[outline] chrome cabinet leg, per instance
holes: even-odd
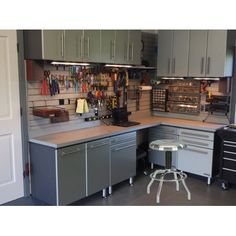
[[[107,197],[106,190],[107,189],[103,189],[102,192],[102,197],[105,198]]]
[[[174,178],[176,181],[176,191],[179,191],[179,183],[178,179],[177,174],[176,172],[173,172],[174,176]]]
[[[112,186],[109,186],[108,191],[109,195],[113,194],[112,193]]]
[[[152,162],[151,164],[151,169],[155,168],[154,167],[154,164]]]
[[[207,179],[207,184],[210,185],[211,183],[211,178],[209,176]]]
[[[133,186],[133,177],[131,177],[130,176],[129,181],[130,186]]]

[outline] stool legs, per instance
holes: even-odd
[[[150,188],[153,183],[155,180],[153,179],[155,178],[159,171],[157,170],[153,173],[153,177],[155,177],[153,178],[152,178],[147,187],[147,193],[150,194]]]
[[[162,188],[164,176],[163,174],[160,180],[157,192],[156,198],[156,202],[159,203],[160,201],[160,196]]]
[[[177,174],[176,172],[173,172],[174,176],[174,178],[176,181],[176,191],[179,191],[179,183],[178,179]]]
[[[187,199],[190,200],[191,200],[191,194],[186,184],[184,179],[181,180],[184,187],[187,193]]]

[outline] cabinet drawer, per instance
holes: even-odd
[[[223,150],[224,152],[228,152],[236,155],[236,142],[224,140],[223,145]]]
[[[153,134],[155,133],[149,133],[149,142],[160,139],[172,139],[177,140],[178,138],[178,136],[174,134],[164,133],[159,132],[161,133],[156,132],[158,133]]]
[[[214,139],[214,133],[202,131],[195,130],[185,129],[179,129],[179,135],[182,136],[190,137],[195,138],[204,139],[213,141]]]
[[[120,144],[118,143],[130,141],[132,140],[135,140],[136,143],[136,132],[131,132],[133,133],[128,133],[120,135],[115,136],[110,139],[111,145]]]
[[[179,139],[181,141],[188,145],[190,145],[200,147],[206,148],[213,149],[213,141],[208,140],[204,140],[196,138],[193,138],[180,136]]]
[[[150,133],[160,133],[158,132],[173,134],[177,134],[178,132],[178,128],[170,126],[160,125],[159,126],[151,128],[149,130]]]
[[[236,171],[236,160],[227,158],[223,158],[223,168],[226,168],[231,169]]]
[[[60,156],[64,156],[78,152],[79,152],[85,149],[85,144],[77,144],[79,145],[75,145],[59,149],[58,150],[58,155]]]
[[[128,142],[118,144],[111,147],[111,151],[118,151],[129,148],[134,147],[136,148],[136,141],[132,140],[130,141],[126,141]]]
[[[225,151],[224,149],[223,154],[223,158],[227,158],[236,160],[236,152]]]
[[[87,148],[90,149],[95,149],[99,147],[105,146],[105,145],[109,144],[109,139],[103,139],[99,140],[90,142],[87,143]]]
[[[212,162],[213,150],[209,149],[202,148],[191,146],[186,147],[188,148],[178,151],[178,161],[177,168],[183,171],[203,176],[210,177],[212,176]]]

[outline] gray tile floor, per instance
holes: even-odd
[[[150,195],[146,193],[146,187],[150,180],[150,176],[146,176],[141,173],[134,180],[134,185],[129,187],[128,180],[114,186],[112,195],[102,199],[102,193],[100,192],[72,204],[72,206],[159,206],[208,206],[219,206],[236,205],[236,188],[232,187],[227,190],[222,190],[221,187],[220,182],[216,180],[208,187],[206,179],[201,179],[195,176],[188,176],[186,183],[190,190],[192,196],[192,200],[187,200],[187,194],[181,183],[180,186],[180,190],[178,193],[175,188],[175,183],[164,183],[163,186],[160,199],[160,204],[156,204],[156,195],[158,183],[156,181],[152,186]],[[31,197],[26,197],[10,202],[4,205],[48,205]]]

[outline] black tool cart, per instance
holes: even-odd
[[[219,136],[221,141],[220,142],[221,149],[220,154],[220,176],[222,189],[227,189],[230,183],[231,184],[236,184],[236,125],[230,125],[228,126],[223,128],[217,131],[217,135]]]

